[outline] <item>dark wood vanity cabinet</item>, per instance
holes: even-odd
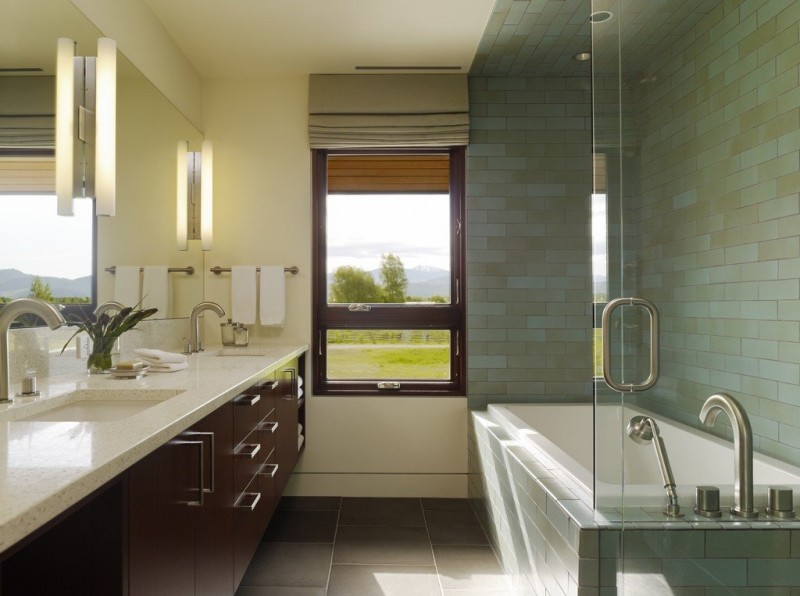
[[[166,444],[128,470],[129,549],[129,594],[226,594],[233,584],[232,563],[233,528],[232,522],[233,489],[231,440],[233,429],[232,405],[228,402],[188,430]]]
[[[260,542],[295,466],[301,449],[299,424],[304,424],[304,400],[298,398],[299,385],[297,372],[302,363],[295,360],[239,395],[134,466],[128,471],[129,543],[129,584],[131,596],[158,594],[234,594]]]

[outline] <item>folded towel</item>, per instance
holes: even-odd
[[[140,266],[116,266],[114,300],[126,306],[132,307],[138,304],[140,300]]]
[[[298,435],[302,435],[303,433],[303,425],[298,423]]]
[[[299,435],[298,438],[298,450],[299,452],[304,442],[304,435]]]
[[[144,266],[142,289],[142,303],[141,308],[157,308],[159,313],[159,318],[169,318],[169,278],[167,266]]]
[[[298,376],[297,381],[298,387],[303,387],[303,378],[300,376]]]
[[[182,370],[188,368],[188,362],[181,363],[152,364],[151,364],[148,372],[174,372]]]
[[[253,266],[232,266],[231,287],[231,316],[234,321],[246,324],[254,324],[256,320],[256,268]]]
[[[285,288],[285,274],[283,266],[260,266],[260,295],[259,308],[261,326],[283,327],[285,320],[286,305]]]
[[[303,389],[301,388],[299,388],[298,391],[298,398],[303,397],[304,393]]]
[[[141,358],[155,364],[187,363],[187,359],[186,355],[154,349],[142,348],[138,348],[133,350],[135,354]]]

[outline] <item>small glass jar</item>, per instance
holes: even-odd
[[[234,341],[236,346],[247,346],[249,342],[249,330],[241,323],[236,325],[234,329]]]
[[[220,323],[222,346],[232,346],[236,345],[235,340],[235,329],[236,325],[232,321],[231,319],[228,319],[227,323]]]

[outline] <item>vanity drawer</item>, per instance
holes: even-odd
[[[270,452],[265,449],[259,438],[260,433],[254,431],[249,435],[234,449],[233,458],[234,456],[234,490],[238,492],[243,490],[253,479],[268,456]]]
[[[237,493],[234,508],[234,533],[233,556],[234,586],[238,586],[257,548],[263,534],[260,530],[259,521],[262,516],[265,503],[259,488],[259,482],[257,478],[253,478],[243,491]]]
[[[241,442],[251,433],[262,417],[259,417],[259,407],[262,397],[257,391],[248,390],[233,399],[234,413],[234,444],[237,445]]]
[[[276,413],[274,410],[264,418],[256,427],[256,431],[265,453],[269,454],[274,449],[279,430],[279,423],[276,419]]]
[[[258,404],[259,420],[263,420],[267,416],[275,410],[275,401],[279,384],[275,378],[273,372],[273,378],[268,379],[259,383],[256,387],[257,391],[262,398]]]
[[[262,494],[263,504],[261,512],[258,517],[259,530],[263,535],[275,510],[279,499],[276,488],[276,483],[278,472],[278,465],[276,461],[276,452],[273,450],[267,460],[261,467],[257,476],[259,490]]]

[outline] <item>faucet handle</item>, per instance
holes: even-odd
[[[187,338],[183,338],[184,346],[182,354],[188,355],[192,353],[192,345],[189,339]]]

